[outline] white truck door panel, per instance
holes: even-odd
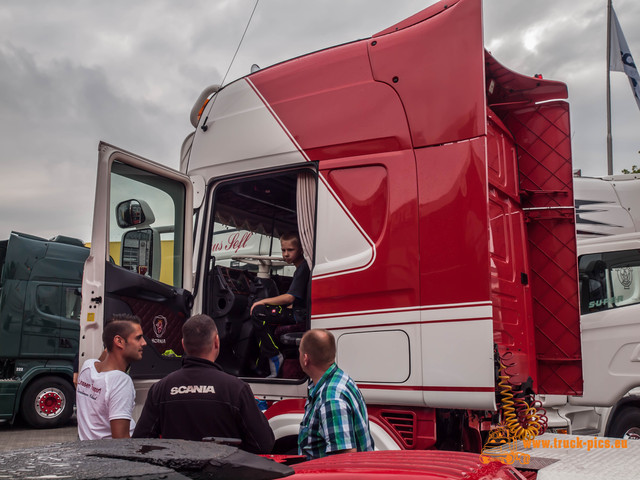
[[[84,268],[81,324],[80,363],[89,358],[97,358],[103,350],[102,335],[104,321],[114,314],[125,313],[137,315],[140,319],[147,344],[142,361],[132,365],[131,375],[135,378],[158,378],[180,366],[176,355],[182,355],[181,326],[190,314],[192,303],[192,272],[193,186],[189,177],[169,168],[118,149],[102,142],[99,147],[98,173],[90,254]]]

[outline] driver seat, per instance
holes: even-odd
[[[289,325],[282,325],[277,327],[274,332],[274,336],[279,344],[281,352],[284,357],[282,368],[279,376],[282,378],[297,379],[304,378],[305,375],[300,366],[299,361],[299,344],[304,333],[307,329],[306,322],[301,322]]]

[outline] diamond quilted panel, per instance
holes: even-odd
[[[141,319],[143,333],[148,341],[158,353],[162,355],[166,351],[171,350],[178,355],[183,355],[182,338],[182,326],[186,320],[184,314],[175,311],[160,303],[124,296],[119,298],[129,305],[135,315]]]
[[[582,390],[580,327],[575,229],[575,220],[568,103],[560,101],[528,106],[505,106],[497,109],[517,141],[520,195],[527,219],[528,250],[533,301],[533,312],[538,371],[538,393],[557,394],[580,394]]]

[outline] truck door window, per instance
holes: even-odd
[[[36,307],[39,312],[48,315],[64,317],[68,319],[76,320],[80,320],[81,296],[77,294],[78,287],[61,287],[59,285],[38,285],[36,289]],[[62,298],[61,295],[61,288],[62,288]]]
[[[38,285],[36,291],[36,305],[38,310],[42,313],[49,315],[59,316],[61,315],[60,300],[60,287],[53,285]]]
[[[584,255],[579,258],[581,314],[586,314],[640,303],[640,250],[625,250]]]
[[[110,198],[110,257],[116,264],[141,275],[145,275],[169,285],[182,287],[182,247],[184,235],[184,189],[183,184],[115,161],[112,167]]]
[[[67,318],[80,321],[81,307],[81,296],[77,294],[78,288],[65,287],[65,296],[64,300],[65,310],[64,316]]]

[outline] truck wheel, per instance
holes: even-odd
[[[66,423],[70,418],[73,412],[73,405],[74,401],[73,394],[74,390],[68,382],[58,377],[44,377],[36,380],[29,385],[24,391],[21,402],[21,412],[24,419],[31,426],[37,428],[56,428]]]
[[[620,438],[640,440],[640,409],[634,408],[626,408],[620,412],[620,414],[616,416],[612,424],[609,435],[615,438]]]

